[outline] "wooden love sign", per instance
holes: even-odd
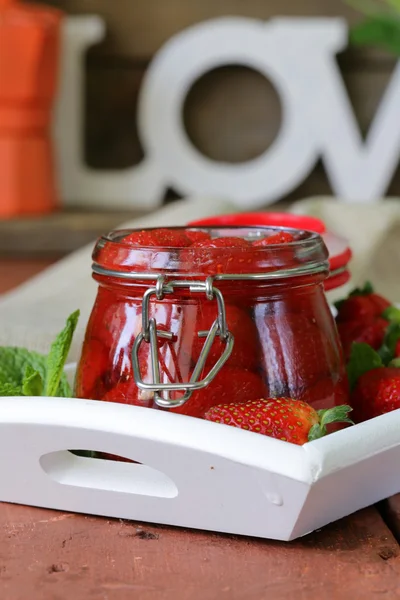
[[[143,163],[126,170],[102,171],[88,168],[83,161],[84,110],[83,105],[84,65],[83,56],[88,47],[102,39],[105,29],[101,18],[91,17],[68,17],[64,29],[64,45],[61,84],[55,128],[62,196],[66,204],[73,202],[83,205],[124,207],[135,206],[156,207],[161,204],[166,188],[172,188],[181,195],[205,195],[230,199],[243,208],[253,208],[275,202],[296,188],[310,173],[318,160],[322,159],[334,193],[345,201],[374,202],[384,194],[397,167],[400,151],[400,63],[396,68],[375,116],[366,141],[362,139],[335,57],[347,45],[348,27],[344,20],[333,18],[276,18],[267,22],[244,18],[221,18],[208,21],[182,31],[167,42],[155,56],[146,73],[140,92],[137,118],[140,138],[145,154]],[[212,69],[233,64],[246,66],[258,71],[272,81],[281,99],[283,114],[281,129],[273,145],[258,158],[239,164],[216,162],[202,155],[191,143],[184,129],[182,113],[186,95],[197,79]]]

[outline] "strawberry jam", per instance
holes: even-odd
[[[347,402],[347,383],[337,331],[322,287],[328,274],[328,253],[321,237],[315,233],[290,229],[245,227],[197,228],[179,228],[117,231],[98,240],[94,252],[94,278],[99,284],[97,298],[88,324],[76,379],[76,395],[80,397],[161,409],[201,418],[214,405],[245,402],[268,397],[286,397],[308,401],[316,410]]]

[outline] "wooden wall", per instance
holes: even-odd
[[[170,36],[190,25],[203,20],[224,15],[240,15],[265,19],[276,15],[317,16],[344,16],[354,23],[360,17],[338,0],[48,0],[48,4],[62,8],[71,14],[98,14],[105,18],[108,30],[107,40],[89,52],[87,63],[86,159],[91,166],[101,168],[130,166],[141,161],[142,153],[135,125],[136,100],[143,73],[153,55]],[[244,68],[228,67],[208,74],[193,87],[186,102],[185,118],[188,134],[196,146],[207,155],[217,160],[242,161],[257,155],[269,146],[279,128],[280,120],[280,103],[272,86],[260,75]],[[367,131],[379,101],[392,72],[394,62],[391,57],[372,51],[350,50],[338,58],[362,131]],[[312,194],[329,193],[329,185],[322,167],[318,165],[310,177],[291,197],[297,198]],[[400,194],[400,169],[396,174],[389,190],[390,194]]]

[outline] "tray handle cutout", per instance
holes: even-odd
[[[78,456],[67,450],[62,450],[42,455],[39,461],[41,468],[53,480],[63,485],[85,488],[93,488],[99,490],[112,491],[161,498],[174,498],[178,496],[178,489],[176,485],[168,476],[152,467],[138,463],[130,463],[113,461],[100,458],[90,458]]]

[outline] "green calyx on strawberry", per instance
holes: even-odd
[[[348,416],[352,409],[350,406],[344,405],[325,410],[316,411],[308,404],[302,401],[282,397],[263,399],[243,403],[225,404],[212,407],[205,415],[206,420],[239,428],[298,445],[302,445],[325,436],[328,432],[327,426],[334,423],[353,423]]]
[[[400,331],[398,324],[392,323],[388,329],[384,343],[378,352],[366,344],[353,344],[350,358],[347,368],[351,392],[351,401],[354,411],[354,420],[359,423],[400,408],[400,358],[393,358],[393,352],[398,342]]]

